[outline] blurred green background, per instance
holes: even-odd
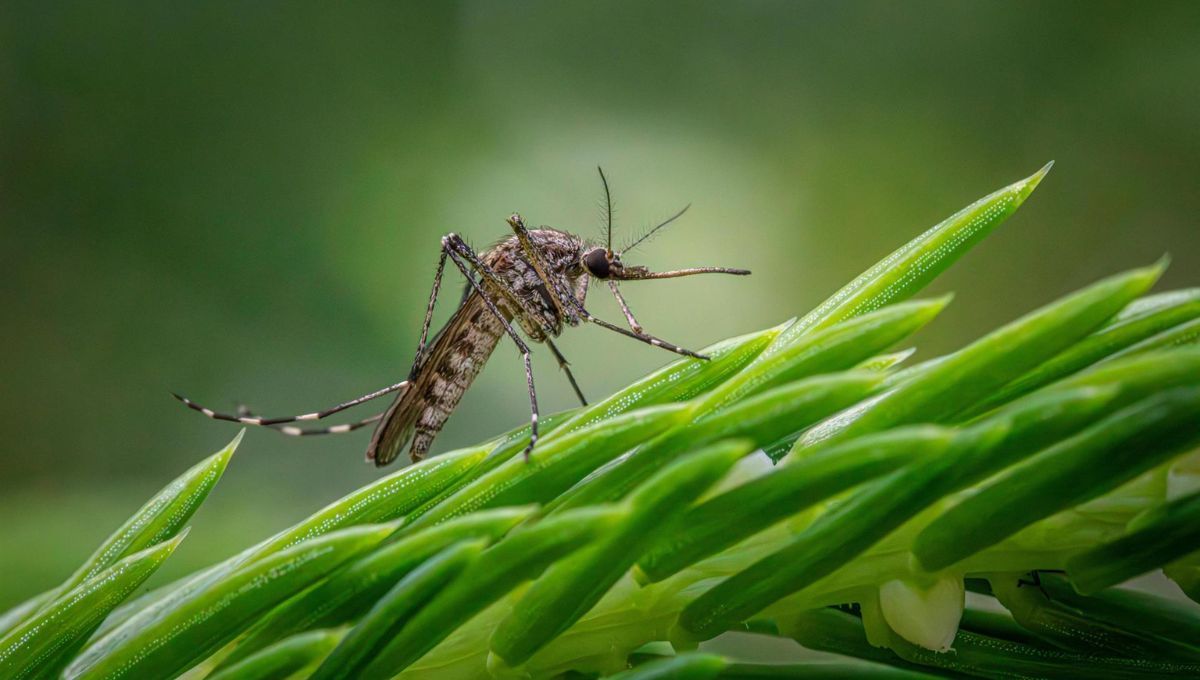
[[[505,215],[599,236],[597,163],[608,171],[617,203],[618,234],[632,234],[691,201],[692,211],[637,256],[652,267],[717,263],[754,269],[750,279],[705,278],[626,285],[626,296],[649,331],[693,348],[802,313],[891,249],[963,205],[1056,159],[1058,166],[1024,210],[934,286],[959,292],[953,306],[918,339],[924,353],[945,351],[1086,281],[1172,253],[1165,286],[1198,284],[1200,191],[1200,6],[1194,3],[1001,2],[377,3],[118,3],[7,2],[0,5],[0,279],[6,310],[0,342],[0,607],[54,584],[163,483],[234,436],[236,429],[185,411],[167,395],[173,389],[223,409],[242,400],[267,415],[309,411],[387,384],[408,371],[442,233],[455,230],[482,246],[507,233]],[[254,430],[161,581],[264,536],[380,474],[361,462],[367,434],[300,441]],[[468,444],[523,422],[528,415],[521,365],[503,344],[436,444],[437,452]],[[568,333],[561,342],[589,396],[600,396],[672,357],[591,327]],[[545,411],[573,405],[566,383],[544,351],[536,366]],[[606,291],[594,290],[594,310],[620,320]]]

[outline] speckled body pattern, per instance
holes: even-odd
[[[619,281],[674,278],[709,273],[748,275],[750,271],[723,267],[694,267],[654,273],[645,267],[623,264],[621,256],[682,215],[686,207],[618,251],[612,248],[611,198],[603,171],[599,172],[605,187],[606,245],[593,245],[570,233],[548,228],[530,230],[518,213],[506,219],[514,234],[479,254],[454,232],[444,236],[413,366],[407,379],[322,410],[291,416],[265,418],[240,406],[236,414],[218,412],[177,394],[173,395],[187,407],[212,419],[270,428],[289,436],[340,434],[375,425],[365,458],[379,467],[391,463],[410,441],[410,457],[415,463],[426,455],[434,440],[504,335],[508,336],[522,357],[530,405],[530,428],[524,455],[528,458],[537,444],[539,412],[530,347],[517,328],[530,340],[544,344],[554,356],[582,406],[588,403],[565,358],[552,341],[567,327],[588,322],[637,341],[680,355],[704,361],[707,357],[644,332],[618,288]],[[449,322],[427,343],[448,260],[467,280],[466,290]],[[583,306],[590,281],[606,281],[628,324],[628,330],[593,315]],[[390,394],[397,395],[386,411],[357,421],[316,428],[297,427],[294,423],[322,419]]]
[[[409,377],[411,386],[402,392],[384,415],[380,440],[388,445],[374,451],[374,461],[380,466],[393,460],[411,437],[410,456],[415,461],[424,457],[438,434],[494,350],[505,331],[480,294],[469,285],[458,309],[418,359]],[[560,309],[547,291],[545,284],[523,252],[516,235],[501,241],[480,255],[480,259],[502,280],[508,291],[487,281],[481,283],[507,321],[516,321],[528,337],[537,342],[559,335],[565,326],[579,325],[580,318],[573,308]],[[590,278],[579,263],[584,250],[589,247],[582,239],[565,232],[542,228],[528,231],[546,275],[562,295],[573,295],[583,305]]]

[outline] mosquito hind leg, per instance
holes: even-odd
[[[220,413],[199,404],[181,395],[174,393],[172,395],[190,409],[197,411],[212,419],[257,426],[271,426],[294,422],[319,420],[339,412],[397,391],[407,386],[410,382],[406,380],[320,411],[293,416],[266,418],[250,415],[243,415],[245,407],[239,407],[238,414]]]
[[[267,427],[282,434],[290,436],[309,436],[333,434],[339,434],[354,431],[380,420],[384,414],[380,413],[355,422],[329,426],[321,428],[303,428],[285,425],[272,425]],[[254,417],[255,415],[246,405],[239,405],[237,409],[238,415],[244,417]]]
[[[358,421],[320,428],[301,428],[293,426],[274,426],[270,427],[284,435],[293,436],[311,436],[340,434],[354,431],[377,422],[385,415],[380,413]]]
[[[443,247],[452,261],[475,290],[515,344],[523,357],[531,410],[531,423],[530,440],[523,453],[527,460],[536,444],[538,437],[538,428],[539,412],[533,374],[531,355],[528,345],[521,339],[510,323],[500,311],[491,297],[484,289],[481,283],[473,278],[464,259],[468,259],[465,254],[460,254],[459,250],[465,249],[476,262],[478,261],[470,247],[453,233],[443,238]],[[481,277],[495,279],[495,274],[479,263]]]

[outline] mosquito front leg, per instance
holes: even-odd
[[[466,261],[474,271],[478,272],[480,276],[508,298],[511,303],[517,307],[524,318],[532,320],[541,327],[546,336],[555,335],[554,329],[546,327],[543,316],[531,308],[526,300],[518,294],[492,270],[489,266],[482,262],[472,248],[456,234],[452,233],[443,238],[443,248],[447,250],[452,259],[458,257]],[[477,292],[480,288],[468,271],[463,271],[464,275]],[[463,267],[463,262],[455,262],[462,271]]]
[[[171,394],[188,407],[212,419],[241,423],[246,425],[263,426],[270,426],[294,422],[318,420],[366,402],[397,391],[406,387],[410,382],[406,380],[320,411],[294,416],[267,418],[248,415],[239,415],[220,413],[196,403],[181,395],[175,393]]]
[[[531,265],[549,293],[552,301],[560,317],[565,319],[573,326],[577,321],[577,316],[574,311],[564,300],[568,297],[573,297],[571,291],[563,289],[561,278],[548,276],[543,262],[533,243],[522,217],[514,212],[507,221],[517,237],[527,260]]]
[[[531,422],[530,441],[523,453],[527,460],[535,445],[538,438],[538,427],[539,413],[533,374],[531,354],[527,345],[519,336],[480,283],[473,278],[470,271],[461,258],[466,259],[466,255],[460,255],[459,249],[465,249],[475,262],[479,260],[471,249],[453,233],[443,238],[443,248],[453,262],[481,298],[515,344],[522,355],[524,363],[531,410]],[[490,274],[503,291],[505,285],[480,262],[477,267],[482,277],[487,278]]]
[[[569,363],[549,337],[543,340],[555,357],[560,367],[565,373],[574,391],[582,406],[586,407],[588,403],[581,390],[569,366]]]
[[[653,346],[662,348],[677,354],[707,361],[710,358],[642,332],[634,332],[615,325],[596,317],[586,310],[582,305],[575,301],[575,306],[583,320],[596,324],[602,327]]]
[[[614,296],[632,331],[636,334],[643,334],[643,329],[634,316],[627,304],[620,291],[616,281],[609,279],[607,283]]]

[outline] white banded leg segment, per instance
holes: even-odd
[[[307,429],[294,426],[276,426],[271,428],[285,435],[292,436],[310,436],[347,433],[377,422],[383,417],[383,413],[352,423],[341,424],[322,428]]]
[[[240,408],[238,414],[229,414],[218,412],[203,406],[179,394],[171,393],[174,397],[190,409],[197,411],[212,419],[256,426],[270,426],[294,422],[319,420],[339,412],[405,388],[410,383],[406,380],[400,382],[321,411],[286,417],[266,418],[255,416]]]

